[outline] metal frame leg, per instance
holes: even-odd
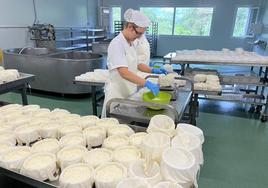
[[[27,89],[26,84],[21,90],[22,104],[24,105],[28,105],[27,93]]]
[[[96,86],[91,86],[92,98],[92,103],[93,115],[97,115],[97,108],[96,93]]]

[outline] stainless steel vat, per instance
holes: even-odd
[[[31,87],[35,89],[52,92],[67,94],[79,94],[90,93],[90,88],[86,86],[77,85],[73,84],[74,77],[87,72],[96,69],[105,67],[103,56],[99,54],[93,54],[88,52],[72,51],[67,51],[51,50],[44,48],[26,48],[24,49],[12,49],[4,50],[4,68],[13,68],[17,69],[21,72],[32,74],[36,75],[35,81],[31,83]]]

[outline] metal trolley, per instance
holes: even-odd
[[[169,89],[163,88],[161,89],[172,93],[173,99],[169,105],[163,105],[144,102],[140,99],[132,99],[132,95],[127,99],[121,99],[117,98],[109,100],[106,105],[106,113],[107,117],[113,117],[117,118],[125,123],[145,126],[149,124],[150,119],[155,115],[162,114],[171,117],[174,121],[176,123],[183,121],[183,118],[187,118],[188,122],[192,124],[197,124],[195,119],[197,110],[197,101],[194,100],[193,93],[193,85],[192,81],[186,78],[181,77],[177,77],[174,79],[181,80],[186,80],[186,86],[182,87],[176,87]],[[163,110],[151,110],[147,108],[149,106],[158,107]],[[152,77],[156,78],[159,76],[150,76],[146,78]]]
[[[264,92],[268,85],[268,63],[238,62],[235,61],[231,62],[215,62],[217,61],[212,62],[208,61],[192,60],[180,60],[176,58],[176,53],[169,53],[164,56],[164,63],[169,64],[177,64],[181,66],[181,74],[185,76],[185,73],[192,63],[193,64],[220,65],[221,66],[239,66],[250,67],[250,76],[239,75],[239,74],[231,76],[225,75],[219,75],[220,79],[221,85],[241,86],[245,86],[245,88],[242,88],[235,92],[226,92],[224,91],[220,93],[213,93],[202,91],[194,91],[195,97],[200,98],[212,100],[228,101],[232,102],[236,102],[246,104],[251,104],[251,108],[250,108],[249,112],[254,112],[260,113],[260,120],[265,123],[268,119],[268,94]],[[254,66],[259,68],[257,72],[254,72]],[[265,108],[262,111],[262,106]]]

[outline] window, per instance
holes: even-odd
[[[121,7],[112,7],[111,10],[112,14],[111,15],[111,30],[113,34],[114,32],[114,21],[121,21]]]
[[[205,7],[200,8],[178,7],[176,9],[175,18],[174,35],[178,35],[197,36],[209,36],[210,34],[211,25],[213,12],[213,8],[203,8]]]
[[[174,8],[166,7],[142,7],[140,8],[141,12],[142,12],[149,17],[151,21],[159,23],[158,24],[158,34],[163,35],[172,35],[173,25],[173,20]]]
[[[252,24],[256,23],[258,15],[258,8],[243,7],[239,7],[237,10],[235,22],[233,34],[234,37],[244,37],[252,34],[251,32],[251,28]]]

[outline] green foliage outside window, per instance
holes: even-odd
[[[209,36],[210,34],[211,22],[212,22],[213,8],[176,8],[175,18],[175,22],[174,35],[198,36]]]
[[[173,24],[173,20],[174,8],[162,7],[157,8],[149,7],[143,7],[139,9],[143,12],[143,13],[149,17],[152,22],[157,22],[158,24],[158,34],[163,35],[172,35]],[[149,28],[149,32],[151,32],[151,28]]]
[[[249,25],[250,9],[251,8],[245,7],[241,7],[239,8],[238,8],[236,17],[234,30],[233,35],[235,37],[243,37],[247,35],[247,30]]]

